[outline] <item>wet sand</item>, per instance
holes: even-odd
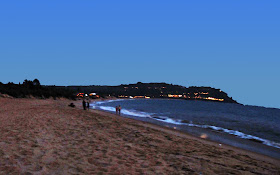
[[[86,111],[82,110],[80,105],[81,101],[74,102],[80,106],[74,108],[68,107],[70,100],[49,100],[27,99],[18,99],[0,98],[0,174],[104,174],[215,174],[280,174],[280,161],[269,157],[224,145],[221,146],[217,143],[197,138],[181,132],[152,124],[121,117],[101,111],[92,110]]]

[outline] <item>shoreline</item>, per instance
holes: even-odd
[[[91,110],[85,111],[81,109],[81,101],[74,101],[63,99],[59,100],[19,99],[10,99],[0,98],[0,174],[103,174],[214,174],[280,174],[280,165],[278,160],[225,145],[220,146],[213,142],[197,138],[182,132],[168,128],[104,112],[105,111]],[[68,106],[71,102],[75,103],[77,107],[73,108]]]
[[[175,129],[171,127],[159,125],[145,121],[135,119],[122,116],[111,113],[107,111],[95,109],[89,109],[92,111],[101,115],[106,116],[116,117],[124,119],[132,120],[132,121],[141,123],[141,125],[147,127],[172,134],[180,137],[185,138],[196,140],[198,140],[200,142],[211,145],[217,147],[221,147],[219,142],[214,141],[209,139],[204,139],[193,135],[183,131]],[[259,153],[244,149],[230,145],[226,144],[222,144],[222,148],[232,150],[240,153],[245,154],[250,156],[264,161],[268,161],[275,164],[275,165],[279,165],[280,163],[280,159],[268,156],[264,154]]]
[[[210,141],[217,143],[217,145],[221,144],[230,146],[238,149],[242,149],[243,150],[273,158],[273,159],[280,160],[280,151],[279,149],[272,146],[269,146],[262,143],[253,141],[249,139],[245,139],[237,137],[237,136],[219,132],[217,131],[204,128],[191,127],[173,124],[168,123],[154,119],[149,119],[122,114],[123,117],[135,120],[144,122],[158,126],[174,129],[172,130],[177,131],[185,133],[196,138],[197,138]],[[104,112],[108,114],[116,115],[112,112],[100,109],[94,109],[96,110]],[[122,100],[122,98],[117,98],[119,99],[107,99],[109,100]],[[101,101],[106,101],[106,99],[104,100]],[[177,128],[175,129],[172,128]]]

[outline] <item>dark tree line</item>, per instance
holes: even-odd
[[[39,80],[37,79],[32,80],[34,81],[28,80],[24,80],[23,83],[15,84],[11,82],[4,84],[0,82],[0,93],[3,94],[7,94],[13,97],[18,98],[24,98],[34,96],[32,97],[39,98],[43,98],[41,99],[53,97],[54,98],[59,98],[63,97],[65,98],[74,99],[75,98],[75,94],[72,90],[65,88],[55,88],[51,86],[43,86],[41,85]]]

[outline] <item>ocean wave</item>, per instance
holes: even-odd
[[[114,100],[107,100],[101,101],[97,101],[93,103],[90,104],[94,105],[100,105],[100,104],[114,102],[118,101],[122,101],[125,99],[116,99]]]
[[[100,106],[98,107],[102,110],[113,112],[115,112],[115,108],[114,107],[104,106]]]
[[[255,136],[243,133],[243,132],[228,129],[216,126],[210,125],[203,125],[195,124],[191,122],[181,121],[183,120],[174,119],[164,116],[157,116],[153,113],[142,112],[134,110],[122,109],[122,114],[130,116],[141,117],[151,118],[155,120],[171,124],[188,126],[191,127],[197,127],[201,128],[208,129],[225,133],[244,139],[251,140],[257,142],[280,149],[280,143],[278,143],[265,139]],[[114,107],[106,106],[95,106],[96,109],[99,109],[112,112],[116,112]],[[117,100],[110,100],[109,102],[115,101]],[[104,101],[105,104],[105,102],[107,103],[108,101]],[[103,103],[99,103],[97,104],[101,104]]]
[[[132,110],[122,109],[121,112],[122,114],[132,116],[140,117],[144,117],[151,118],[151,115],[153,115],[145,112],[134,111]],[[115,107],[105,106],[98,106],[99,109],[107,111],[114,112],[116,111]]]
[[[181,125],[182,125],[182,124],[181,120],[177,120],[163,116],[158,117],[156,116],[155,116],[151,118],[153,118],[153,119],[164,122],[172,124]]]
[[[216,126],[208,125],[202,125],[190,123],[184,123],[181,121],[175,120],[168,118],[170,119],[163,120],[159,120],[165,122],[179,125],[183,125],[192,127],[196,127],[208,129],[225,133],[236,136],[237,137],[244,139],[250,140],[252,141],[261,143],[265,145],[274,147],[280,149],[280,143],[275,142],[265,139],[255,136],[247,134],[244,133],[239,131],[233,130],[228,129]]]
[[[250,140],[264,144],[268,146],[271,146],[280,149],[280,143],[275,142],[265,139],[255,136],[243,133],[239,131],[227,129],[220,127],[208,125],[201,125],[191,124],[187,124],[185,125],[199,127],[208,129],[212,129],[213,130],[222,132],[239,137],[240,138]]]

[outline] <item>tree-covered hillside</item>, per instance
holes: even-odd
[[[34,97],[39,98],[51,98],[49,97],[58,98],[62,97],[66,98],[73,99],[75,98],[75,92],[70,90],[69,88],[59,87],[54,88],[50,86],[43,86],[41,85],[39,80],[37,79],[32,80],[34,81],[28,80],[24,80],[24,82],[22,83],[15,84],[11,82],[4,84],[0,82],[0,94],[6,94],[13,97],[18,98]]]
[[[153,98],[180,98],[190,100],[208,100],[221,101],[231,103],[238,103],[230,97],[224,92],[219,89],[208,87],[196,87],[192,86],[188,88],[183,86],[164,83],[145,83],[137,82],[139,83],[124,85],[124,84],[117,86],[94,86],[96,85],[90,86],[68,86],[69,89],[76,92],[90,93],[94,92],[102,96],[109,96],[124,97],[133,96],[131,97],[140,96],[145,96]]]

